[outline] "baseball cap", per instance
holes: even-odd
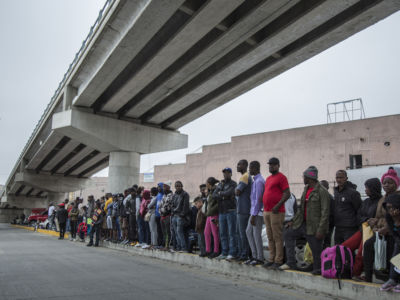
[[[224,172],[228,172],[232,173],[232,169],[228,167],[227,167],[222,170],[223,174]]]
[[[274,157],[273,157],[269,159],[268,164],[276,165],[280,164],[280,162],[278,158]]]

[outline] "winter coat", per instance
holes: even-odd
[[[318,181],[314,188],[310,194],[307,203],[307,220],[304,220],[304,216],[306,200],[306,194],[308,190],[309,186],[307,184],[305,187],[301,199],[301,203],[300,208],[295,215],[293,219],[293,229],[298,229],[302,225],[304,221],[306,222],[306,235],[315,235],[317,232],[324,235],[328,233],[329,227],[329,218],[330,200],[328,192]]]
[[[169,194],[164,194],[160,205],[160,215],[164,217],[171,215],[172,205],[172,201],[173,193],[171,192],[167,193]]]
[[[339,187],[334,187],[334,198],[333,209],[334,225],[337,227],[356,227],[359,225],[357,221],[357,213],[362,203],[360,193],[356,191],[356,186],[349,181],[347,181],[343,189],[339,192]]]
[[[68,212],[64,207],[60,207],[57,211],[57,217],[58,221],[60,224],[65,223],[66,223],[68,216]]]
[[[207,217],[210,216],[214,216],[218,215],[218,210],[219,212],[218,205],[218,199],[213,197],[213,194],[216,188],[215,187],[211,189],[207,199],[206,208],[205,213]],[[203,206],[204,208],[204,205]]]
[[[236,181],[231,180],[227,182],[223,180],[222,180],[214,191],[212,197],[218,200],[218,210],[219,214],[223,214],[233,210],[236,210],[236,204],[235,189],[237,185]]]
[[[188,193],[182,190],[180,193],[175,192],[173,196],[172,203],[172,215],[181,217],[183,218],[189,215],[190,212],[189,199],[190,198]]]

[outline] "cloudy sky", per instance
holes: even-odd
[[[367,118],[400,113],[400,86],[398,73],[400,69],[400,34],[400,13],[397,13],[258,87],[199,119],[181,128],[180,131],[189,135],[189,148],[164,155],[156,154],[142,156],[141,172],[149,172],[155,164],[165,164],[185,161],[185,154],[200,151],[202,145],[229,142],[232,136],[326,123],[326,107],[328,103],[357,98],[362,98]],[[105,2],[101,0],[14,0],[12,1],[0,1],[0,32],[2,39],[0,50],[0,158],[0,184],[4,184],[23,148],[77,51]],[[97,175],[107,176],[107,169]]]

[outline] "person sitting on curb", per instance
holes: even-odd
[[[388,226],[389,231],[392,235],[394,240],[394,248],[393,252],[390,257],[394,257],[400,253],[400,194],[395,193],[388,196],[386,200],[383,204],[383,206],[387,212],[386,219]],[[392,291],[400,294],[400,277],[399,270],[396,270],[392,262],[390,266],[389,280],[382,285],[380,289],[382,291]]]
[[[284,239],[286,247],[287,262],[279,268],[282,270],[296,269],[295,248],[296,240],[301,237],[305,236],[310,246],[314,259],[312,275],[321,275],[321,260],[320,258],[325,234],[327,234],[329,227],[329,215],[330,201],[328,191],[318,182],[318,171],[315,166],[311,166],[304,171],[303,175],[305,187],[301,199],[301,206],[294,217],[292,222],[287,223],[287,229],[285,232]]]

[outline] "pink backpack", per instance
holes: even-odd
[[[353,256],[352,251],[348,248],[341,245],[337,245],[332,247],[326,248],[321,254],[321,273],[323,277],[328,278],[337,278],[339,281],[339,289],[341,289],[340,279],[351,279],[353,274]]]

